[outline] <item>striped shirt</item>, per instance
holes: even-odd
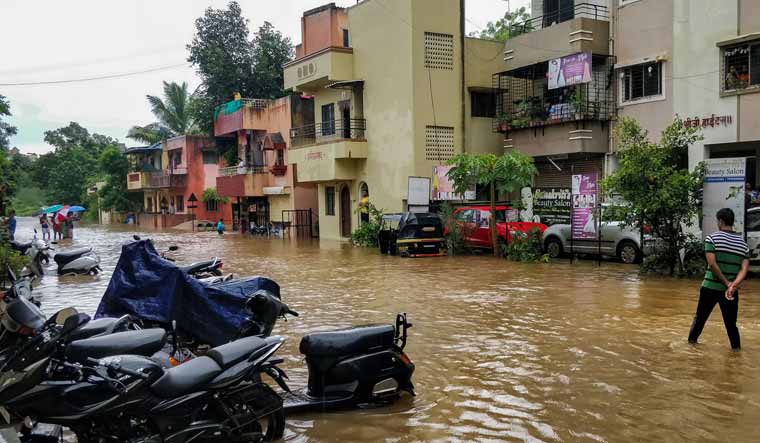
[[[749,259],[749,249],[741,234],[727,231],[718,231],[706,237],[705,242],[705,253],[715,253],[718,267],[729,282],[734,280],[741,268],[743,260]],[[709,268],[706,272],[702,287],[717,290],[727,290],[726,286],[715,277]]]

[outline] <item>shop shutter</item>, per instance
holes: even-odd
[[[562,170],[560,171],[551,163],[545,160],[536,160],[536,166],[538,173],[534,181],[534,187],[563,187],[567,188],[571,187],[571,178],[573,174],[597,172],[601,175],[603,171],[603,156],[594,156],[578,159],[571,159],[553,160]]]

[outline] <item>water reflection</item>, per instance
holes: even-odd
[[[739,319],[745,350],[732,354],[718,313],[707,323],[700,347],[686,346],[685,339],[695,306],[698,282],[663,279],[640,280],[634,268],[618,264],[589,262],[529,265],[504,262],[487,257],[400,259],[334,242],[246,239],[234,234],[164,232],[147,233],[161,250],[176,243],[181,263],[220,255],[225,261],[225,271],[243,275],[262,274],[276,279],[282,286],[284,299],[303,316],[279,325],[276,331],[288,339],[280,353],[294,384],[304,383],[308,374],[297,350],[300,337],[309,332],[357,324],[393,321],[395,312],[409,312],[412,323],[408,352],[417,365],[414,381],[419,395],[386,408],[290,418],[285,439],[294,442],[350,441],[355,442],[499,442],[610,442],[747,441],[755,438],[760,412],[760,384],[757,380],[760,306],[752,297],[760,288],[754,281],[744,290]],[[94,312],[117,260],[121,244],[131,239],[132,228],[95,226],[76,229],[74,245],[90,244],[100,253],[104,273],[97,277],[58,277],[49,273],[39,287],[47,313],[72,304],[87,312]],[[20,236],[30,237],[31,220],[20,221]]]

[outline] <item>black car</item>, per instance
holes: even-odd
[[[383,217],[379,239],[380,248],[382,253],[398,254],[402,256],[413,257],[440,256],[446,254],[446,248],[442,221],[437,214],[429,213],[419,213],[407,212],[401,215],[393,214]]]

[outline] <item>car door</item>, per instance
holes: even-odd
[[[476,242],[479,247],[488,248],[492,248],[492,244],[490,232],[490,210],[475,210],[474,237]]]
[[[461,228],[464,239],[468,246],[476,246],[476,241],[474,237],[474,210],[470,209],[463,209],[455,213],[455,216],[457,223]]]

